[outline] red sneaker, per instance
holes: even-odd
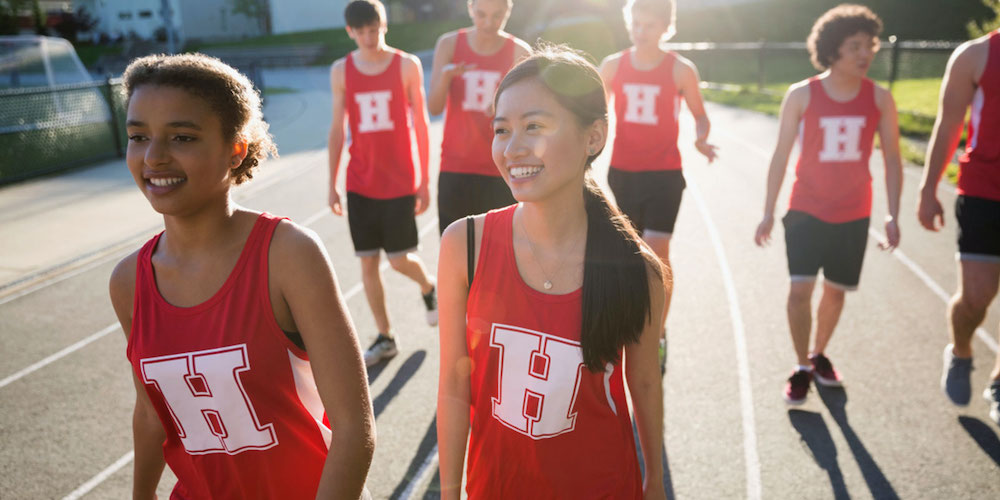
[[[796,370],[789,378],[785,386],[783,394],[785,402],[791,405],[800,405],[805,402],[806,398],[812,379],[812,374],[804,370]]]
[[[829,387],[843,387],[841,375],[833,366],[829,359],[822,354],[817,354],[809,358],[813,369],[813,373],[818,384]]]

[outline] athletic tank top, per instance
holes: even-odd
[[[170,499],[215,499],[314,498],[328,450],[331,435],[306,353],[289,341],[274,319],[268,291],[268,249],[273,232],[281,219],[265,214],[260,214],[228,279],[211,298],[193,307],[177,307],[167,302],[158,292],[151,257],[163,233],[146,242],[138,256],[132,327],[126,353],[167,433],[162,449],[167,463],[178,479]]]
[[[388,199],[411,195],[417,191],[417,179],[411,143],[410,111],[401,73],[401,63],[402,57],[398,51],[393,51],[392,61],[384,71],[376,75],[366,75],[358,70],[353,61],[353,54],[347,54],[345,68],[345,100],[351,135],[346,184],[347,190],[369,198]]]
[[[476,66],[452,79],[448,94],[441,154],[441,171],[499,177],[499,172],[492,158],[493,118],[492,107],[495,91],[503,77],[513,66],[515,44],[511,36],[504,34],[505,40],[500,50],[494,54],[486,56],[475,53],[469,45],[467,30],[458,30],[455,49],[451,62],[471,64]]]
[[[828,223],[841,223],[868,217],[871,211],[872,199],[871,177],[869,167],[874,135],[878,127],[880,112],[875,102],[874,83],[867,78],[863,79],[858,94],[849,102],[837,102],[829,97],[818,77],[809,79],[809,103],[802,117],[799,134],[800,154],[796,168],[789,209],[805,212]]]
[[[611,166],[622,171],[656,171],[681,169],[681,157],[677,144],[679,126],[680,94],[673,77],[676,56],[671,52],[666,53],[659,65],[649,71],[641,71],[635,68],[632,61],[634,48],[622,52],[617,70],[611,82],[611,88],[614,95],[616,126]]]
[[[470,377],[470,434],[466,491],[470,499],[505,498],[642,498],[642,488],[628,407],[624,392],[621,364],[609,364],[606,371],[595,374],[584,367],[581,346],[581,289],[565,295],[548,295],[533,289],[523,282],[515,262],[512,243],[512,218],[517,205],[488,212],[485,221],[481,250],[467,304],[467,345],[472,367]]]
[[[968,128],[968,139],[965,153],[960,157],[960,167],[958,177],[958,193],[962,195],[984,198],[1000,202],[1000,32],[995,31],[989,36],[988,60],[974,96]]]

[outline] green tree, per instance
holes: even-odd
[[[978,22],[974,20],[969,22],[967,26],[967,30],[971,38],[977,38],[985,35],[999,28],[1000,28],[1000,0],[982,0],[983,4],[993,11],[995,14],[993,19]]]
[[[266,34],[270,33],[269,19],[270,19],[267,0],[229,0],[232,7],[232,13],[245,15],[248,19],[256,20],[260,29]]]

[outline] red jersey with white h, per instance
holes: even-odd
[[[818,77],[809,79],[809,102],[801,120],[799,138],[801,149],[792,190],[789,209],[805,212],[828,223],[841,223],[864,218],[870,215],[872,203],[872,190],[869,163],[875,134],[881,114],[876,104],[874,82],[863,78],[859,93],[848,102],[835,101],[829,97]]]
[[[487,213],[479,260],[467,303],[467,347],[471,358],[470,391],[471,400],[467,488],[469,499],[494,498],[642,498],[642,486],[623,382],[621,365],[608,364],[606,371],[593,373],[584,366],[581,345],[581,289],[566,295],[546,295],[527,286],[519,275],[512,247],[512,219],[517,205]]]
[[[411,140],[410,109],[402,78],[401,65],[402,55],[394,50],[392,61],[384,71],[376,75],[366,75],[358,70],[353,61],[353,54],[347,54],[345,68],[345,102],[351,134],[350,157],[347,170],[346,190],[369,198],[388,199],[411,195],[417,192],[417,180]]]
[[[458,173],[483,175],[499,177],[499,172],[492,158],[492,141],[493,137],[492,118],[493,97],[497,87],[505,74],[513,67],[515,43],[510,35],[501,33],[505,40],[500,50],[491,55],[479,55],[469,46],[467,29],[458,30],[452,63],[462,63],[475,66],[452,79],[448,94],[441,154],[441,171]]]
[[[960,157],[960,167],[958,177],[958,194],[1000,201],[1000,32],[995,31],[989,36],[988,60],[983,74],[978,83],[972,104],[971,116],[968,125],[968,139],[965,153]]]
[[[273,233],[281,219],[261,213],[234,268],[223,286],[207,301],[192,307],[177,307],[167,302],[158,292],[151,257],[163,233],[152,238],[142,248],[138,257],[133,320],[126,354],[167,432],[162,453],[178,480],[170,499],[314,498],[329,447],[331,431],[324,423],[324,410],[315,385],[306,353],[289,341],[274,319],[268,289],[268,247]]]
[[[679,127],[678,122],[681,96],[674,80],[673,74],[676,57],[673,53],[667,51],[659,65],[648,71],[637,70],[633,64],[634,48],[621,52],[617,70],[611,82],[611,89],[614,94],[616,126],[611,166],[622,171],[656,171],[681,169],[681,157],[677,144]]]

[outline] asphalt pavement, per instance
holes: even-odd
[[[711,105],[712,141],[720,146],[720,160],[710,166],[693,150],[693,124],[684,114],[681,138],[687,184],[672,247],[675,291],[669,322],[668,372],[665,378],[665,480],[671,498],[1000,498],[1000,429],[988,420],[986,402],[980,398],[995,352],[1000,305],[994,303],[976,341],[973,380],[977,395],[968,408],[953,408],[940,391],[941,350],[946,342],[945,302],[956,284],[954,190],[943,186],[939,193],[947,211],[947,224],[940,234],[920,229],[914,216],[919,169],[907,166],[901,218],[902,246],[894,253],[879,252],[874,243],[886,210],[880,152],[872,156],[875,196],[871,239],[858,292],[851,293],[828,353],[846,379],[844,390],[811,390],[807,404],[790,410],[781,399],[781,387],[795,361],[784,314],[788,280],[780,224],[770,247],[758,249],[751,240],[762,210],[768,158],[776,137],[776,120],[759,114]],[[121,161],[0,189],[0,271],[0,498],[126,498],[131,490],[131,412],[134,395],[122,336],[107,297],[107,281],[116,260],[160,229],[161,222],[132,183]],[[327,174],[325,144],[330,109],[325,67],[266,72],[266,84],[296,90],[269,96],[265,110],[283,157],[265,164],[259,177],[237,191],[236,200],[245,206],[287,216],[316,231],[328,249],[363,345],[375,336],[345,218],[333,216],[326,206]],[[425,326],[418,287],[389,269],[385,273],[390,316],[400,338],[400,355],[369,372],[379,442],[367,485],[376,498],[437,498],[434,420],[438,365],[436,328]],[[434,207],[418,219],[422,244],[419,253],[432,270],[436,268],[437,226]],[[442,123],[436,119],[431,125],[432,174],[435,178]],[[593,166],[598,179],[606,176],[607,152]],[[175,479],[167,472],[159,487],[165,499]]]

